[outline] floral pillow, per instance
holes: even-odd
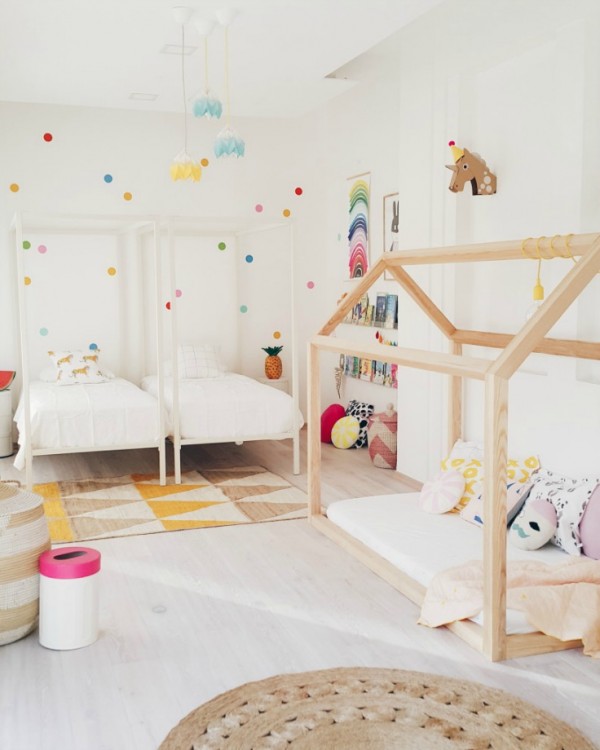
[[[55,367],[55,385],[93,384],[105,382],[107,379],[98,366],[99,350],[89,351],[70,350],[70,351],[47,352]]]

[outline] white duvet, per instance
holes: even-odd
[[[179,383],[180,431],[182,439],[219,440],[229,438],[241,440],[291,432],[294,428],[294,418],[293,400],[289,395],[270,386],[262,384],[248,377],[233,373],[227,373],[217,378],[180,379]],[[168,415],[168,423],[172,426],[173,378],[165,378],[165,399]],[[158,392],[157,376],[148,376],[143,379],[141,387],[157,398]],[[302,414],[297,410],[297,427],[301,427],[304,423]]]
[[[426,588],[437,573],[473,560],[482,559],[483,553],[482,529],[464,520],[457,514],[448,513],[436,515],[424,512],[418,505],[419,492],[402,494],[358,498],[339,501],[330,504],[327,509],[327,515],[330,520]],[[528,551],[515,548],[509,544],[507,548],[507,560],[535,560],[551,564],[563,563],[568,556],[554,545],[549,544],[538,550]],[[509,634],[530,632],[534,630],[527,622],[522,612],[508,609],[507,614],[507,630]],[[481,625],[482,614],[473,620]]]
[[[34,381],[30,383],[30,408],[32,449],[101,448],[156,444],[159,438],[159,424],[157,400],[127,380],[115,378],[103,383],[60,386],[48,382]],[[22,395],[14,419],[19,430],[19,450],[13,463],[18,470],[25,468],[24,405]]]

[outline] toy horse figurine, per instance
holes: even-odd
[[[496,177],[488,168],[485,161],[478,154],[456,147],[454,140],[449,142],[455,164],[445,166],[455,173],[449,186],[449,190],[456,193],[463,190],[466,182],[471,181],[472,195],[490,195],[496,193]]]

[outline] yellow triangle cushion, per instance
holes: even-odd
[[[360,424],[357,418],[350,416],[345,416],[338,420],[335,424],[332,430],[332,442],[336,448],[347,449],[353,446],[359,436],[360,430]]]

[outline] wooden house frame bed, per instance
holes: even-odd
[[[600,235],[584,234],[558,238],[441,247],[384,254],[339,305],[335,312],[308,344],[308,455],[309,521],[318,529],[355,556],[419,606],[424,598],[426,588],[327,519],[321,504],[320,380],[319,355],[321,351],[340,353],[380,360],[407,367],[447,374],[449,381],[448,408],[448,445],[450,449],[462,433],[462,378],[474,378],[484,381],[484,485],[483,569],[484,581],[483,626],[468,620],[448,624],[450,629],[493,661],[572,648],[581,646],[580,640],[563,642],[541,633],[506,635],[506,495],[508,382],[530,353],[537,352],[561,356],[600,360],[600,343],[550,338],[545,336],[600,270]],[[516,335],[457,329],[405,270],[405,266],[507,260],[556,256],[559,240],[565,249],[563,256],[577,261],[536,312]],[[446,353],[362,344],[330,336],[351,309],[382,274],[386,270],[448,339],[450,352]],[[463,345],[503,349],[498,357],[492,360],[463,356]],[[534,243],[538,254],[531,249]]]
[[[157,448],[160,484],[166,484],[165,424],[164,414],[163,375],[163,340],[160,314],[162,294],[160,279],[160,224],[156,216],[145,216],[51,214],[24,212],[17,212],[12,219],[10,231],[13,236],[16,260],[19,337],[23,399],[26,487],[31,490],[33,486],[33,456],[146,448]],[[153,287],[152,292],[155,303],[154,330],[158,376],[160,385],[156,404],[158,429],[159,433],[156,439],[139,443],[130,443],[105,446],[80,446],[74,447],[32,448],[31,402],[30,393],[29,333],[27,327],[27,296],[24,283],[23,239],[25,230],[36,233],[67,235],[106,235],[115,237],[129,235],[135,237],[135,249],[140,255],[149,254],[152,266]],[[148,246],[144,247],[141,239],[144,234],[150,234],[152,239]]]

